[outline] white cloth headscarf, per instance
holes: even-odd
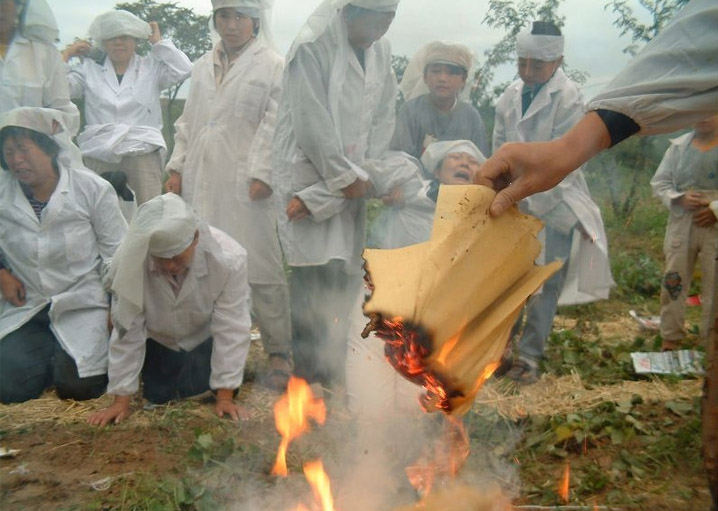
[[[266,47],[273,49],[275,48],[274,42],[271,30],[272,0],[212,0],[212,6],[213,12],[223,8],[233,8],[250,18],[259,19],[259,31],[256,38],[264,43]],[[211,39],[214,44],[218,43],[221,38],[214,26],[213,16],[210,16],[209,25]]]
[[[472,141],[466,140],[457,140],[453,141],[446,141],[434,142],[428,146],[422,155],[421,160],[423,166],[426,172],[432,176],[436,172],[437,168],[447,155],[457,153],[467,153],[476,159],[480,164],[486,161],[485,157]]]
[[[110,268],[111,288],[116,295],[117,301],[114,307],[113,316],[122,328],[128,328],[134,317],[143,310],[145,263],[148,255],[164,258],[171,258],[181,253],[190,246],[199,227],[199,221],[195,213],[189,205],[177,195],[170,193],[155,197],[139,207],[130,225],[123,241],[116,251]]]
[[[66,167],[75,168],[84,168],[80,151],[72,141],[72,135],[65,125],[63,120],[66,114],[55,109],[38,107],[19,107],[4,113],[0,117],[0,129],[10,126],[16,126],[42,133],[52,138],[60,147],[58,161]]]
[[[529,58],[544,61],[554,61],[563,56],[564,48],[564,39],[563,35],[558,36],[554,35],[535,35],[531,33],[532,26],[523,28],[517,35],[516,48],[518,57],[523,58]]]
[[[463,67],[467,72],[467,76],[471,76],[471,71],[474,59],[471,50],[466,46],[462,44],[447,43],[439,41],[433,41],[421,47],[408,63],[399,86],[405,100],[408,100],[430,92],[424,81],[424,73],[427,66],[433,63],[440,63]],[[463,99],[468,98],[470,87],[465,87],[459,96]]]
[[[53,44],[59,40],[59,31],[55,17],[51,9],[45,0],[27,0],[24,4],[20,6],[20,32],[26,39],[40,41],[49,44]]]
[[[124,10],[109,11],[97,16],[93,21],[88,31],[88,36],[96,42],[100,42],[120,36],[129,36],[139,39],[148,39],[152,32],[151,28],[149,24],[133,14]]]

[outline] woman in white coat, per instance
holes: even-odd
[[[519,344],[519,356],[508,374],[514,380],[529,384],[538,378],[538,364],[543,355],[545,342],[550,333],[557,305],[579,304],[607,298],[613,282],[608,257],[607,240],[599,208],[592,200],[582,172],[578,168],[552,190],[529,197],[525,204],[527,212],[542,219],[546,225],[543,234],[544,250],[542,256],[545,261],[560,259],[565,262],[563,268],[544,284],[541,292],[532,299],[526,309],[526,320]],[[535,22],[532,26],[521,31],[517,37],[518,64],[520,79],[510,85],[497,101],[493,141],[494,152],[506,142],[547,141],[561,136],[580,120],[584,112],[582,96],[577,85],[569,80],[560,67],[563,53],[563,37],[557,27],[547,22]],[[507,356],[505,367],[511,360]]]
[[[156,22],[147,23],[127,11],[115,10],[99,15],[90,26],[89,36],[100,45],[107,56],[97,62],[87,56],[92,48],[87,41],[74,42],[63,51],[63,58],[68,61],[73,57],[80,57],[80,63],[69,68],[67,73],[72,98],[84,98],[86,125],[77,139],[86,165],[99,174],[114,171],[123,171],[127,176],[128,183],[135,193],[139,205],[162,192],[161,183],[166,146],[162,133],[162,112],[160,102],[160,92],[186,79],[190,75],[192,63],[169,39],[162,39],[159,27]],[[135,53],[137,40],[148,39],[152,46],[148,55],[140,56]]]
[[[283,58],[272,50],[268,32],[269,8],[263,0],[213,0],[213,24],[220,38],[215,47],[196,62],[192,71],[191,87],[182,116],[177,120],[174,152],[167,166],[170,174],[165,190],[180,194],[209,224],[229,234],[247,250],[249,259],[249,280],[252,290],[252,311],[258,323],[265,351],[270,357],[271,372],[266,383],[273,387],[285,388],[290,370],[291,337],[288,289],[276,229],[275,211],[271,199],[271,147],[281,86]]]
[[[38,397],[47,387],[54,385],[60,398],[89,399],[102,395],[106,384],[109,300],[103,281],[110,259],[119,245],[126,228],[114,191],[109,183],[87,170],[67,166],[66,147],[61,147],[65,128],[60,113],[51,109],[19,108],[0,116],[1,165],[5,170],[0,173],[0,273],[0,402],[21,402]]]

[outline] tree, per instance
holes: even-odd
[[[630,33],[632,44],[624,48],[624,52],[634,56],[640,48],[641,43],[646,43],[653,39],[663,27],[676,13],[682,7],[690,0],[638,0],[639,4],[646,9],[651,17],[651,22],[647,24],[640,23],[636,17],[633,8],[628,5],[628,0],[613,0],[604,7],[610,8],[617,16],[612,24],[621,30],[621,37]]]
[[[184,52],[193,62],[211,49],[212,44],[208,29],[209,16],[198,15],[191,9],[178,6],[175,2],[158,3],[153,0],[139,0],[135,2],[115,4],[116,9],[126,10],[146,21],[154,21],[158,23],[163,36],[172,40],[178,48]],[[168,144],[169,150],[173,148],[174,130],[173,124],[176,117],[173,113],[173,106],[182,85],[182,82],[165,91],[168,99],[164,125],[167,131]],[[149,45],[138,48],[138,53],[147,53]]]

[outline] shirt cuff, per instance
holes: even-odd
[[[611,139],[611,148],[631,136],[640,131],[640,126],[628,116],[614,111],[603,109],[597,109],[596,112],[605,124],[609,132]]]

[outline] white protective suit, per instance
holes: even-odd
[[[84,98],[86,125],[78,137],[78,142],[83,156],[117,164],[123,156],[145,154],[159,149],[164,151],[166,146],[162,133],[162,112],[160,102],[160,92],[186,79],[190,74],[192,65],[188,57],[169,40],[163,39],[153,45],[148,55],[144,56],[135,55],[129,65],[120,84],[109,56],[101,66],[90,58],[82,58],[80,63],[68,69],[67,75],[72,98]]]
[[[52,330],[64,350],[75,360],[80,378],[104,374],[107,368],[108,336],[107,322],[109,301],[102,282],[108,265],[126,230],[126,224],[119,209],[115,192],[107,181],[84,169],[67,168],[63,158],[59,158],[59,181],[39,221],[17,180],[9,171],[0,171],[0,254],[5,264],[24,285],[26,292],[26,304],[18,308],[0,297],[0,339],[19,328],[50,303],[49,315]],[[55,136],[56,140],[63,141],[60,134]],[[20,125],[12,121],[4,125]],[[41,131],[34,126],[22,126]]]
[[[347,39],[346,26],[341,16],[341,10],[348,2],[344,0],[329,0],[324,2],[310,18],[290,50],[284,80],[284,96],[279,111],[279,117],[274,144],[275,188],[278,192],[279,230],[287,261],[290,266],[319,266],[334,259],[344,261],[348,273],[359,273],[361,266],[360,255],[365,243],[365,201],[361,199],[344,200],[341,190],[358,179],[367,180],[369,176],[362,166],[367,158],[380,158],[388,148],[394,128],[395,118],[396,82],[391,65],[391,51],[388,41],[382,38],[365,50],[365,69],[361,66]],[[285,209],[292,196],[300,197],[312,215],[300,220],[288,222]],[[396,10],[397,0],[366,0],[351,4],[378,10]]]
[[[68,84],[65,74],[65,66],[59,53],[52,43],[57,39],[57,26],[52,12],[44,0],[29,0],[21,17],[24,21],[16,28],[16,33],[4,58],[0,56],[0,113],[24,106],[53,108],[63,113],[63,123],[72,135],[76,134],[80,126],[80,117],[78,109],[70,100]]]
[[[592,200],[581,170],[577,169],[551,190],[534,195],[527,199],[528,211],[558,230],[563,230],[578,220],[581,229],[575,229],[568,271],[558,305],[580,304],[607,298],[610,290],[614,283],[611,275],[606,236],[599,208]],[[582,118],[584,112],[582,96],[577,85],[569,80],[561,69],[557,69],[551,79],[544,84],[523,116],[521,96],[523,82],[518,80],[511,84],[497,101],[493,141],[494,152],[505,142],[525,142],[548,141],[560,137]],[[583,236],[582,229],[588,237]]]

